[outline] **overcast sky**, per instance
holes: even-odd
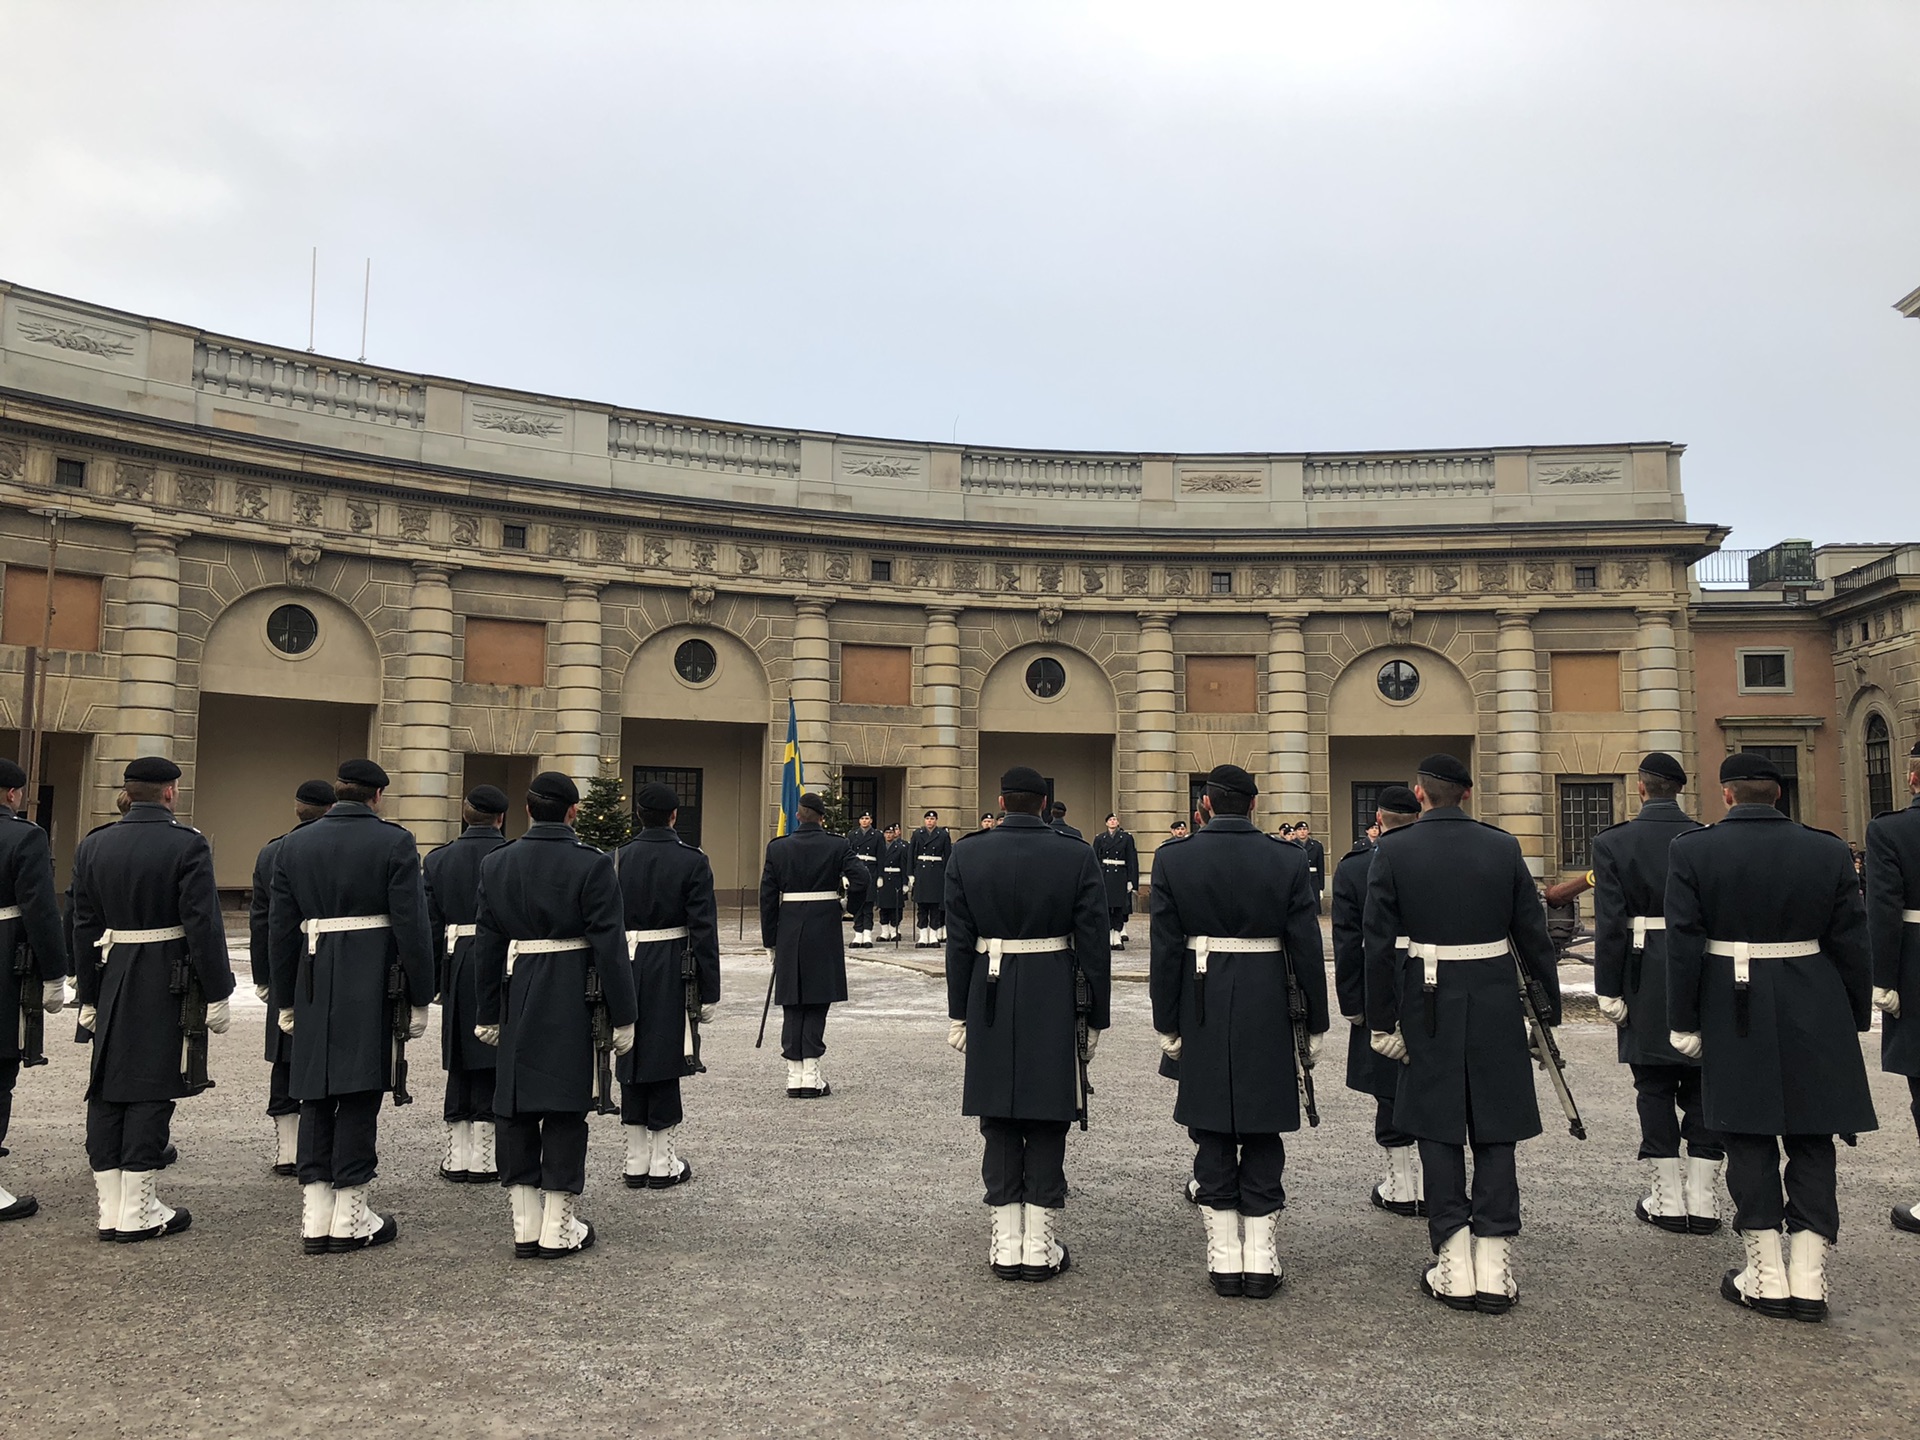
[[[1920,3],[1846,0],[1456,3],[846,3],[215,5],[0,0],[0,277],[250,338],[306,344],[310,246],[320,247],[318,348],[359,354],[362,263],[374,261],[368,359],[398,368],[737,421],[970,443],[1152,450],[1343,450],[1680,440],[1692,517],[1736,525],[1735,546],[1782,538],[1920,540],[1920,326],[1891,307],[1920,281]]]

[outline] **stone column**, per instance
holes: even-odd
[[[942,823],[959,833],[971,828],[962,810],[959,720],[961,650],[957,608],[929,607],[923,662],[923,707],[918,759],[918,803],[900,818],[909,831],[917,821],[917,812],[930,808],[941,811]]]
[[[1267,775],[1261,778],[1262,788],[1272,794],[1263,796],[1259,807],[1270,819],[1306,815],[1312,812],[1305,648],[1300,614],[1279,612],[1270,614],[1267,702]]]
[[[182,753],[176,737],[176,699],[180,595],[178,537],[162,530],[134,527],[135,547],[125,601],[118,694],[117,744],[107,748],[110,773],[104,780],[110,794],[120,786],[125,764],[136,757],[161,755],[183,766],[183,789],[192,787],[194,754]]]
[[[1485,815],[1517,836],[1530,870],[1539,877],[1545,864],[1544,801],[1542,790],[1540,725],[1537,665],[1531,610],[1503,610],[1499,612],[1496,719],[1499,772],[1494,814]],[[1483,758],[1480,769],[1489,768]]]
[[[451,839],[455,821],[450,782],[450,727],[453,691],[453,608],[450,584],[451,566],[416,561],[410,601],[407,652],[400,719],[400,752],[393,780],[393,798],[390,817],[413,832],[423,848]]]
[[[1135,771],[1137,794],[1129,807],[1137,817],[1133,826],[1137,835],[1150,838],[1156,847],[1174,820],[1186,816],[1184,788],[1175,772],[1176,750],[1172,616],[1171,612],[1143,612],[1139,617],[1141,629],[1136,652]]]
[[[831,693],[830,634],[827,615],[832,603],[827,599],[803,598],[796,601],[791,690],[797,720],[805,783],[810,790],[819,788],[833,759],[830,740]]]
[[[1636,611],[1637,628],[1637,704],[1640,744],[1642,751],[1664,751],[1684,761],[1679,665],[1672,611],[1656,609]]]
[[[557,714],[552,764],[575,780],[584,793],[586,782],[601,773],[601,715],[603,695],[600,583],[580,580],[566,580],[556,659]]]

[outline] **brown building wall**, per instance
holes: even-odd
[[[1693,788],[1699,818],[1712,822],[1725,813],[1716,776],[1719,764],[1732,751],[1749,746],[1793,746],[1798,753],[1802,821],[1841,834],[1845,825],[1831,631],[1824,619],[1767,608],[1752,616],[1722,616],[1704,608],[1694,614],[1695,685],[1700,773]],[[1783,649],[1790,654],[1788,689],[1777,692],[1742,691],[1741,651]]]

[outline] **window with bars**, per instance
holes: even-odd
[[[703,783],[702,768],[634,766],[632,773],[632,787],[630,793],[636,797],[644,786],[657,783],[666,785],[674,790],[677,802],[677,815],[673,826],[685,844],[698,847],[701,840],[701,818]]]
[[[1781,793],[1775,807],[1794,821],[1800,819],[1800,800],[1797,770],[1799,754],[1798,747],[1790,745],[1742,745],[1741,752],[1759,755],[1773,765],[1782,776]]]
[[[1865,732],[1865,771],[1867,786],[1867,809],[1868,819],[1894,809],[1890,729],[1881,715],[1874,713],[1869,716]]]
[[[1614,782],[1607,780],[1562,780],[1559,785],[1560,809],[1561,864],[1564,869],[1584,869],[1591,865],[1591,844],[1594,836],[1614,823]]]

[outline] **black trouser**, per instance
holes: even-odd
[[[85,1140],[90,1167],[95,1173],[112,1170],[153,1171],[164,1167],[163,1154],[169,1142],[170,1123],[175,1107],[173,1100],[122,1103],[93,1099],[88,1101]]]
[[[290,1061],[282,1060],[270,1064],[269,1101],[266,1112],[271,1117],[286,1115],[298,1115],[301,1104],[290,1096]]]
[[[1472,1193],[1470,1202],[1464,1146],[1422,1139],[1418,1141],[1432,1249],[1437,1253],[1449,1235],[1468,1224],[1475,1236],[1495,1237],[1516,1235],[1520,1230],[1520,1207],[1516,1163],[1515,1142],[1473,1143]]]
[[[944,926],[944,906],[940,903],[917,903],[919,928],[938,930]]]
[[[1376,1114],[1374,1128],[1377,1143],[1386,1148],[1401,1148],[1414,1145],[1416,1141],[1413,1136],[1397,1129],[1394,1123],[1395,1115],[1395,1102],[1392,1098],[1376,1097]]]
[[[553,1192],[583,1194],[589,1130],[585,1112],[530,1112],[498,1120],[500,1182],[505,1186],[526,1185]]]
[[[683,1118],[682,1096],[679,1078],[630,1084],[623,1082],[621,1088],[621,1120],[624,1125],[642,1125],[651,1130],[664,1130],[680,1124]]]
[[[1196,1203],[1207,1208],[1236,1211],[1249,1216],[1266,1216],[1285,1208],[1283,1177],[1286,1150],[1280,1134],[1240,1135],[1190,1128],[1188,1133],[1197,1146],[1192,1172],[1197,1183]]]
[[[443,1117],[447,1122],[472,1121],[492,1122],[495,1118],[492,1109],[495,1091],[496,1071],[494,1067],[475,1069],[452,1069],[447,1072]]]
[[[1728,1161],[1726,1182],[1735,1206],[1734,1228],[1755,1231],[1778,1230],[1784,1222],[1788,1231],[1811,1230],[1836,1243],[1839,1227],[1835,1141],[1831,1135],[1801,1135],[1775,1136],[1728,1133],[1724,1137]],[[1785,1146],[1784,1205],[1780,1159]]]
[[[1130,916],[1130,907],[1109,907],[1109,928],[1113,931],[1124,931]]]
[[[0,1059],[0,1155],[6,1155],[5,1141],[10,1127],[14,1089],[20,1068],[19,1059]]]
[[[902,916],[902,908],[897,905],[891,908],[882,905],[879,909],[879,919],[882,926],[893,928],[898,928]]]
[[[1068,1122],[982,1118],[979,1123],[984,1142],[982,1169],[986,1204],[994,1206],[1023,1203],[1054,1209],[1065,1207],[1067,1191],[1064,1161]]]
[[[1909,1077],[1910,1097],[1910,1109],[1916,1125],[1916,1130],[1920,1132],[1920,1077]],[[4,1139],[5,1129],[3,1120],[0,1120],[0,1140]],[[8,1081],[8,1103],[10,1107],[11,1082]]]
[[[857,932],[869,931],[873,928],[875,907],[869,898],[861,904],[856,910],[853,917],[853,929]]]
[[[783,1057],[790,1061],[821,1057],[825,1054],[824,1033],[829,1008],[827,1004],[811,1005],[784,1005],[781,1035]]]
[[[1636,1091],[1636,1100],[1642,1139],[1638,1154],[1639,1159],[1678,1158],[1683,1138],[1691,1157],[1718,1161],[1726,1154],[1719,1136],[1706,1127],[1702,1116],[1701,1071],[1696,1065],[1630,1064]]]
[[[376,1175],[378,1113],[386,1091],[372,1090],[301,1101],[297,1175],[302,1184],[327,1183],[339,1189],[368,1184]]]

